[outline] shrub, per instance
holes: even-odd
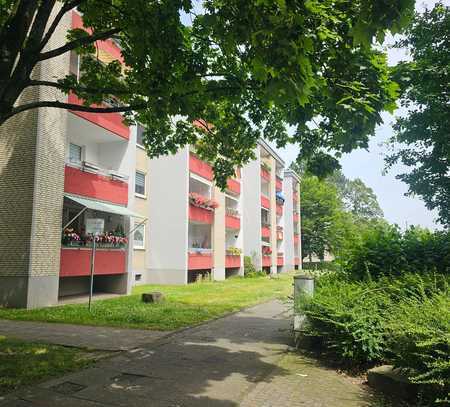
[[[297,305],[308,318],[307,334],[320,337],[324,345],[344,362],[355,364],[362,364],[382,360],[385,346],[384,339],[384,313],[389,307],[390,299],[386,294],[379,290],[375,283],[366,283],[347,281],[342,273],[334,273],[318,278],[317,283],[317,288],[313,298],[305,298]]]
[[[444,274],[450,274],[450,232],[437,231],[433,233],[425,229],[413,227],[402,233],[397,226],[385,224],[378,224],[364,230],[358,243],[348,250],[347,257],[343,265],[345,270],[355,278],[360,279],[372,278],[377,279],[383,276],[399,276],[405,273],[425,273],[434,271]]]
[[[263,271],[258,271],[254,265],[251,257],[249,256],[244,256],[244,277],[251,277],[264,276],[266,275]]]
[[[414,382],[427,385],[436,396],[441,399],[447,398],[450,403],[449,393],[450,389],[450,302],[449,289],[425,294],[425,290],[420,294],[403,298],[391,312],[386,325],[386,331],[388,359],[397,366],[408,369],[410,378]]]

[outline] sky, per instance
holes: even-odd
[[[383,124],[377,127],[375,135],[370,142],[368,151],[360,149],[345,155],[340,161],[344,175],[349,179],[359,178],[375,192],[386,219],[390,222],[397,224],[402,228],[412,225],[418,225],[432,229],[442,228],[433,221],[437,216],[436,212],[429,211],[425,206],[422,200],[417,197],[406,197],[407,185],[394,177],[406,167],[397,166],[383,176],[384,162],[383,154],[387,153],[387,147],[382,145],[387,140],[394,134],[391,125],[394,120],[394,116],[386,113],[383,116]],[[277,150],[288,166],[298,156],[298,150],[297,146],[290,145],[283,149]],[[388,61],[391,65],[408,57],[404,50],[388,49]],[[418,1],[416,5],[416,10],[422,11],[426,5],[429,9],[437,2],[433,0],[427,0],[426,2]],[[390,36],[387,40],[385,45],[392,43],[394,39]],[[444,4],[448,5],[450,0],[445,0]]]

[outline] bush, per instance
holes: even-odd
[[[351,279],[344,273],[332,273],[318,278],[314,298],[304,298],[296,306],[309,318],[305,334],[319,337],[327,349],[347,364],[356,365],[374,364],[376,362],[385,362],[407,370],[411,380],[429,387],[435,398],[447,398],[450,387],[450,294],[448,286],[449,275],[426,274],[422,275],[408,273],[396,278],[384,277],[374,281],[356,281]]]
[[[413,227],[402,233],[397,226],[385,224],[378,224],[363,231],[360,241],[349,250],[343,266],[352,276],[360,280],[370,278],[378,279],[383,276],[399,276],[405,273],[419,273],[436,272],[444,274],[450,274],[450,232],[437,231],[433,233],[425,229]]]
[[[244,256],[244,277],[250,277],[248,278],[254,277],[263,276],[267,275],[262,271],[257,271],[257,270],[254,265],[250,256]]]

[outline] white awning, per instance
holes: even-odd
[[[145,217],[141,215],[131,211],[127,208],[123,206],[107,203],[100,201],[92,199],[84,198],[70,194],[65,193],[64,196],[69,199],[89,209],[103,212],[110,213],[138,218],[145,219]]]

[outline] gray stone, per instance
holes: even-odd
[[[159,303],[164,301],[165,297],[163,293],[159,292],[153,292],[149,293],[143,293],[142,296],[142,301],[146,303]]]
[[[416,398],[418,393],[418,385],[411,382],[403,371],[390,365],[382,365],[369,370],[367,376],[369,385],[374,388],[384,393],[395,397],[395,398],[407,400],[412,400]]]

